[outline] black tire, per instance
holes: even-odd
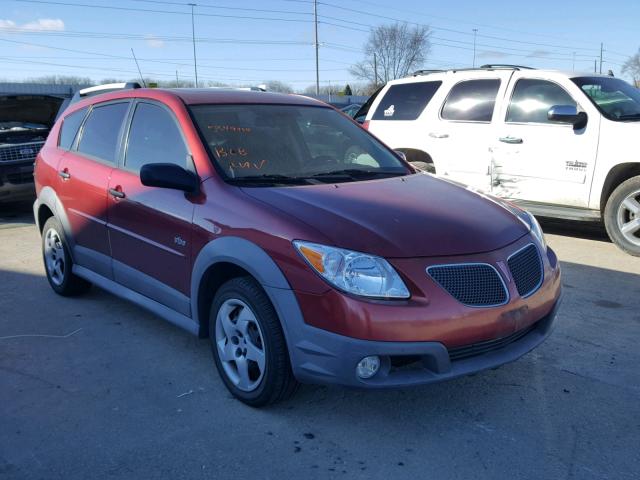
[[[50,217],[45,223],[42,232],[42,249],[44,265],[47,278],[52,289],[61,296],[75,296],[87,292],[91,286],[90,283],[72,273],[73,261],[70,255],[69,250],[62,225],[58,219],[54,217]],[[48,242],[55,243],[57,246],[53,255],[49,254]],[[58,269],[51,267],[54,263],[58,265]]]
[[[640,222],[640,214],[632,212],[622,204],[631,197],[636,203],[640,202],[640,175],[629,179],[624,182],[617,187],[610,196],[606,204],[604,215],[604,221],[607,232],[614,244],[627,253],[634,256],[640,256],[640,230],[624,234],[620,225],[628,224],[633,221]]]
[[[214,297],[209,314],[209,331],[214,360],[221,378],[232,395],[249,406],[260,407],[280,402],[292,396],[299,386],[292,371],[286,342],[277,313],[263,289],[251,276],[233,278],[221,286]],[[221,333],[226,338],[218,338],[218,313],[225,317],[221,307],[237,302],[248,307],[259,328],[260,342],[264,356],[264,368],[260,378],[255,380],[256,386],[250,392],[239,388],[224,368],[233,370],[234,361],[230,361],[221,358],[222,354],[218,342],[228,345],[228,335]],[[242,342],[247,343],[249,336],[238,333],[239,337],[234,337],[233,348],[242,347]],[[254,372],[259,369],[258,363],[253,362]],[[237,306],[242,311],[245,306]],[[238,363],[234,367],[239,370]],[[247,355],[246,347],[243,354]],[[236,320],[237,327],[240,320]],[[247,356],[246,363],[250,361]]]

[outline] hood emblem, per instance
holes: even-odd
[[[29,148],[24,148],[18,151],[21,156],[25,156],[32,155],[35,153],[33,149]]]

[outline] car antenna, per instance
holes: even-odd
[[[146,88],[146,83],[142,75],[137,59],[134,52],[133,48],[131,48],[132,55],[137,67],[143,86]]]

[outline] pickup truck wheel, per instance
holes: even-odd
[[[219,288],[212,303],[209,319],[209,330],[214,359],[220,375],[227,388],[237,399],[253,407],[259,407],[279,402],[291,396],[298,386],[292,372],[286,343],[277,314],[267,295],[258,283],[252,277],[238,277],[227,282]]]
[[[635,256],[640,256],[640,175],[627,180],[618,186],[613,192],[609,198],[605,207],[604,218],[605,225],[609,236],[616,245],[625,252]]]
[[[70,256],[63,229],[58,219],[54,217],[50,217],[45,223],[42,232],[42,248],[45,271],[51,288],[57,293],[63,296],[72,296],[81,294],[87,291],[91,285],[90,283],[72,273],[73,262]]]

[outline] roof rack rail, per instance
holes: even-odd
[[[426,75],[426,74],[437,73],[445,72],[447,70],[437,69],[419,69],[421,70],[417,70],[411,75],[413,76]]]
[[[482,69],[512,69],[519,70],[524,69],[528,70],[532,70],[535,68],[526,66],[509,64],[485,64],[480,67]]]

